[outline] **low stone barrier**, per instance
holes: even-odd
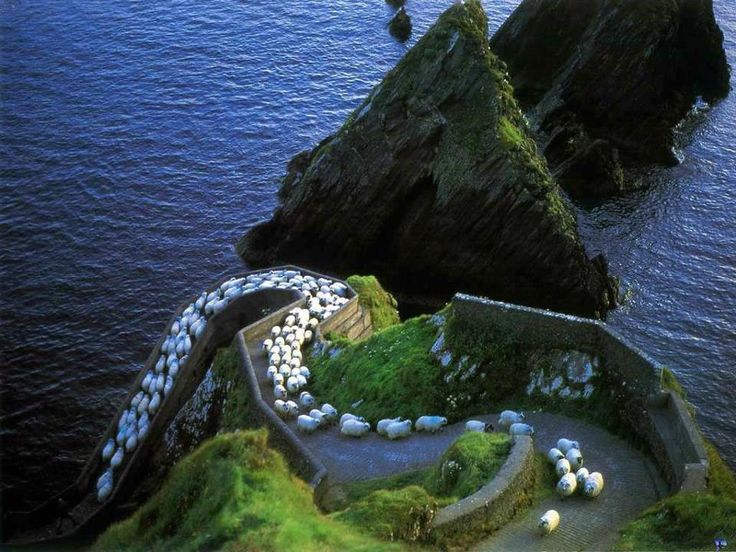
[[[510,521],[517,512],[530,504],[532,491],[535,482],[534,459],[534,450],[532,438],[528,436],[516,436],[507,459],[493,479],[474,494],[439,510],[432,523],[431,536],[434,543],[443,547],[470,541],[470,535],[474,541],[481,535],[495,531]]]
[[[463,294],[456,294],[452,301],[455,316],[479,328],[533,348],[563,349],[568,348],[593,350],[602,358],[601,368],[605,386],[616,390],[618,414],[633,433],[632,437],[647,447],[669,484],[672,493],[682,489],[701,490],[706,486],[708,462],[702,438],[682,399],[675,394],[662,388],[662,366],[602,322],[525,306],[515,305]]]

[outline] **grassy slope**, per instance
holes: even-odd
[[[208,441],[176,465],[159,492],[130,518],[109,528],[94,545],[97,550],[192,550],[209,549],[275,551],[365,551],[400,550],[399,546],[377,541],[349,525],[322,515],[313,504],[311,491],[305,483],[290,474],[283,457],[267,447],[267,432],[261,430],[222,434]]]
[[[378,331],[400,322],[396,299],[388,292],[384,290],[375,276],[364,276],[354,275],[347,278],[347,282],[358,294],[360,304],[365,307],[370,311],[373,330]]]

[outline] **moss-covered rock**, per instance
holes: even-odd
[[[488,48],[486,16],[478,0],[471,0],[450,7],[350,116],[342,128],[311,151],[293,159],[279,195],[282,202],[271,220],[251,229],[238,245],[238,251],[250,264],[263,265],[286,260],[341,273],[369,270],[398,293],[446,298],[459,289],[505,300],[589,315],[601,314],[614,305],[615,288],[602,258],[588,259],[577,233],[576,220],[537,150],[505,75],[505,67]]]
[[[576,0],[524,0],[491,39],[491,49],[506,62],[517,96],[543,132],[546,156],[563,186],[576,196],[599,196],[618,192],[625,188],[621,167],[651,164],[675,164],[673,128],[688,112],[699,95],[710,102],[725,96],[729,90],[729,71],[723,45],[723,36],[714,18],[712,0],[632,0],[583,2]]]
[[[400,322],[399,314],[397,308],[398,304],[395,298],[383,288],[375,276],[366,276],[352,275],[345,281],[355,290],[359,297],[359,303],[370,311],[372,327],[375,332]]]
[[[411,36],[412,26],[411,20],[404,7],[401,7],[395,15],[391,19],[388,26],[390,34],[402,42],[407,40]]]

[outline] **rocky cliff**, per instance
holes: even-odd
[[[672,128],[685,116],[699,95],[710,102],[726,95],[729,90],[729,71],[723,47],[723,36],[714,18],[712,0],[524,0],[491,40],[491,48],[506,64],[518,99],[542,132],[546,156],[561,184],[576,196],[608,195],[625,187],[622,167],[675,163]]]
[[[373,271],[396,292],[446,297],[459,290],[489,295],[496,298],[590,315],[601,314],[614,305],[615,290],[602,258],[588,259],[577,235],[576,221],[535,147],[500,63],[488,46],[486,17],[478,1],[452,6],[371,93],[336,134],[325,139],[314,150],[297,155],[290,163],[279,194],[282,203],[270,220],[251,229],[237,246],[240,253],[250,264],[263,265],[286,260],[339,273]]]

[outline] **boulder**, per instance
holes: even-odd
[[[488,47],[486,14],[477,0],[451,6],[359,106],[336,134],[291,161],[279,195],[281,203],[270,220],[253,227],[239,242],[238,251],[248,263],[259,266],[288,261],[338,274],[371,271],[402,299],[409,295],[446,298],[458,291],[482,294],[503,300],[588,315],[601,315],[615,305],[616,288],[602,256],[589,260],[579,239],[575,217],[538,151],[504,74],[505,68]]]
[[[390,34],[402,42],[405,42],[411,36],[412,26],[411,20],[404,7],[401,7],[390,21],[388,26]]]
[[[710,103],[727,95],[729,88],[729,71],[723,47],[723,35],[714,18],[712,0],[524,0],[491,39],[491,48],[506,64],[518,99],[538,128],[547,158],[563,186],[576,196],[606,195],[624,189],[621,168],[676,164],[672,128],[685,117],[699,96]],[[574,137],[564,156],[558,143],[560,134]],[[557,145],[545,142],[557,136]]]

